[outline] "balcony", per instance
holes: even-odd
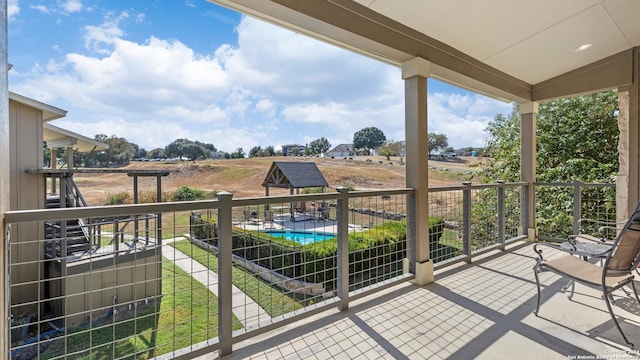
[[[516,357],[522,359],[584,359],[632,358],[638,354],[626,348],[607,311],[599,291],[578,285],[573,302],[560,289],[567,281],[547,273],[541,280],[544,285],[540,318],[534,315],[536,291],[532,268],[535,262],[530,243],[520,242],[507,247],[506,251],[497,251],[480,256],[470,264],[459,264],[436,271],[436,283],[422,287],[405,282],[353,301],[347,311],[330,310],[288,326],[234,345],[233,357],[259,359],[289,358],[408,359],[510,359]],[[637,344],[640,339],[640,314],[637,303],[620,291],[615,298],[617,305],[614,309],[631,341]],[[210,355],[201,359],[217,358]]]
[[[334,193],[235,199],[229,193],[220,193],[217,200],[207,201],[7,212],[6,219],[11,240],[10,255],[11,282],[9,287],[11,322],[10,358],[158,358],[187,358],[232,352],[234,357],[293,358],[462,358],[510,356],[517,352],[520,357],[565,359],[571,355],[624,355],[627,350],[596,291],[578,285],[573,303],[560,290],[566,282],[549,273],[542,276],[544,286],[541,317],[535,317],[534,255],[525,235],[527,187],[523,182],[430,188],[430,220],[429,253],[435,269],[435,283],[425,286],[412,285],[411,265],[414,245],[409,205],[414,201],[413,190],[353,191],[342,189]],[[547,201],[569,220],[566,231],[581,216],[609,218],[612,210],[612,185],[574,184],[538,184],[535,190],[538,201]],[[101,239],[91,244],[101,244],[75,253],[46,251],[52,240],[45,237],[45,223],[86,218]],[[619,290],[615,310],[632,342],[640,344],[639,306]],[[540,228],[539,238],[556,239],[565,236],[557,228]],[[98,222],[98,226],[89,219],[128,219],[130,226]],[[66,237],[55,240],[65,249]],[[305,237],[283,239],[289,233]],[[552,201],[573,205],[566,209]]]

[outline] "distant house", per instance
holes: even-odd
[[[344,157],[356,155],[355,154],[352,144],[340,144],[335,147],[331,150],[326,153],[326,156],[333,157]]]
[[[306,147],[304,145],[294,144],[289,144],[287,145],[282,145],[282,155],[285,156],[293,156],[304,155]]]
[[[211,151],[210,156],[211,159],[225,159],[225,152],[221,151]]]

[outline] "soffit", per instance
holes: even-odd
[[[432,62],[432,77],[487,95],[507,101],[524,101],[548,98],[628,85],[632,74],[631,68],[615,69],[618,64],[629,62],[632,57],[631,49],[640,45],[640,0],[541,0],[535,1],[513,0],[457,0],[453,1],[407,0],[208,0],[216,3],[397,66],[415,57],[422,57]],[[576,48],[587,43],[593,44],[588,50],[575,52]],[[597,67],[598,76],[593,76],[593,63],[614,65]]]
[[[66,116],[67,111],[35,100],[22,95],[17,94],[9,91],[9,99],[24,105],[29,106],[35,109],[42,111],[43,117],[43,121],[50,121],[61,118]]]
[[[51,148],[70,147],[81,152],[89,152],[95,150],[105,150],[109,148],[109,145],[59,127],[47,123],[43,123],[43,140],[47,143],[47,147]]]
[[[401,7],[396,0],[354,0],[370,9],[444,43],[486,64],[531,84],[535,84],[633,47],[640,45],[640,1],[634,0],[548,0],[526,1],[502,0],[469,0],[447,1],[403,0]],[[575,51],[579,46],[589,43],[593,45],[585,51]]]

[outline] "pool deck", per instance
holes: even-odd
[[[333,220],[320,218],[311,214],[295,214],[294,217],[288,214],[275,215],[272,221],[265,221],[260,219],[245,221],[238,221],[234,222],[235,226],[240,227],[246,230],[256,231],[275,230],[287,230],[301,232],[337,233],[337,222]],[[350,230],[358,231],[362,230],[362,226],[349,224]]]

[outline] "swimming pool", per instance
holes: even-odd
[[[265,233],[275,237],[281,237],[290,240],[295,241],[303,245],[315,242],[320,241],[331,239],[336,237],[337,235],[329,233],[311,232],[292,231],[288,230],[285,231],[281,230],[268,230],[270,231],[265,231]]]

